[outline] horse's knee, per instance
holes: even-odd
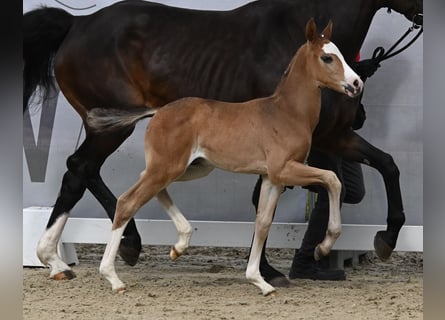
[[[63,176],[61,188],[55,204],[53,213],[50,218],[49,225],[51,225],[59,216],[59,215],[70,211],[74,206],[82,197],[86,189],[86,185],[85,180],[78,177],[73,173],[71,171],[67,171]]]
[[[76,153],[74,153],[74,154],[68,157],[66,161],[66,167],[67,167],[69,171],[76,173],[80,172],[81,170],[82,165],[84,162],[83,160],[82,162],[82,157]]]
[[[339,238],[341,234],[342,228],[341,224],[337,224],[339,225],[331,226],[329,227],[327,231],[328,235],[334,239],[338,239]]]
[[[62,184],[59,197],[60,200],[68,204],[75,203],[82,197],[84,192],[86,188],[86,181],[80,177],[79,177],[72,172],[68,170],[64,175],[62,180]]]
[[[85,157],[84,153],[74,153],[73,155],[69,156],[66,162],[66,167],[67,165],[68,170],[80,177],[87,179],[93,178],[99,176],[100,168],[103,162],[97,161],[93,161]]]
[[[327,187],[330,191],[335,193],[340,194],[340,193],[342,189],[342,185],[336,174],[333,171],[327,170],[325,174],[325,182]]]
[[[389,179],[393,180],[394,179],[399,179],[400,173],[398,168],[391,155],[385,153],[383,157],[381,159],[381,166],[382,174]]]

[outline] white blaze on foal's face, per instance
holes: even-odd
[[[334,55],[339,59],[342,65],[344,72],[344,79],[342,84],[348,96],[354,97],[361,93],[363,87],[363,83],[359,76],[356,74],[346,62],[343,56],[340,51],[334,43],[330,42],[324,44],[322,48],[325,54],[330,55],[328,54]]]

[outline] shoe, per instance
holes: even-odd
[[[317,262],[312,258],[301,258],[300,260],[297,254],[294,258],[289,275],[289,279],[308,279],[312,280],[333,281],[342,281],[346,280],[346,276],[344,270],[338,269],[329,269],[321,268]]]

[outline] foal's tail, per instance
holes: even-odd
[[[131,109],[129,110],[97,108],[92,109],[88,112],[87,119],[86,118],[88,128],[94,131],[104,133],[113,131],[134,126],[136,122],[143,119],[148,117],[152,117],[160,108],[154,108],[148,109],[144,107],[144,108]]]
[[[48,99],[49,89],[54,86],[53,68],[52,61],[59,47],[72,25],[74,17],[63,9],[42,7],[38,9],[25,13],[23,17],[23,59],[24,63],[23,76],[23,113],[28,107],[29,99],[38,86],[40,86],[43,100]]]

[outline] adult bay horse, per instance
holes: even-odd
[[[67,161],[67,172],[63,175],[62,185],[46,229],[38,245],[38,256],[43,263],[51,268],[51,277],[55,279],[68,279],[75,276],[70,267],[63,262],[57,254],[56,246],[70,211],[88,188],[113,220],[117,200],[100,176],[100,168],[106,159],[134,131],[131,127],[99,135],[90,130],[86,121],[88,110],[97,107],[119,108],[123,110],[158,107],[182,97],[193,96],[236,102],[271,95],[291,57],[305,40],[303,36],[305,24],[309,17],[314,17],[318,24],[325,24],[331,18],[336,27],[332,40],[340,49],[348,64],[352,64],[362,44],[373,17],[379,9],[386,7],[403,14],[410,20],[423,11],[422,1],[415,0],[260,0],[230,11],[203,11],[183,9],[142,1],[122,1],[86,16],[73,16],[62,10],[53,8],[41,8],[24,15],[23,47],[24,69],[24,113],[35,89],[40,86],[44,94],[53,83],[52,68],[61,91],[81,117],[85,125],[86,136],[84,142]],[[319,124],[314,133],[313,147],[355,161],[368,164],[383,174],[388,202],[387,230],[378,232],[378,237],[385,246],[377,248],[377,254],[386,258],[395,246],[399,231],[405,220],[399,183],[399,172],[391,156],[376,148],[350,129],[358,101],[345,100],[344,96],[325,89],[322,95],[322,107]],[[133,219],[126,228],[120,247],[120,255],[130,265],[136,264],[141,248],[141,241]]]
[[[363,81],[346,63],[338,48],[330,41],[332,26],[331,21],[319,37],[315,23],[312,18],[306,25],[306,43],[299,48],[274,92],[271,96],[238,103],[226,102],[200,98],[182,98],[157,109],[132,109],[126,112],[113,109],[92,109],[88,114],[88,124],[90,129],[103,132],[123,127],[134,126],[137,121],[145,117],[154,116],[147,128],[145,136],[145,155],[146,167],[135,184],[119,197],[112,228],[112,237],[106,248],[99,270],[111,284],[114,291],[125,292],[125,285],[116,275],[114,263],[125,226],[142,206],[154,197],[159,200],[176,225],[180,238],[171,251],[171,257],[176,258],[188,248],[192,227],[174,204],[167,192],[167,187],[174,181],[195,179],[206,175],[215,167],[234,172],[260,174],[262,178],[261,192],[255,225],[255,234],[245,277],[266,295],[273,293],[276,289],[264,280],[259,271],[260,255],[271,224],[278,199],[285,186],[318,184],[326,188],[330,201],[328,229],[324,239],[315,249],[315,257],[328,254],[341,232],[340,203],[341,184],[334,172],[304,165],[310,150],[313,131],[318,122],[321,105],[321,88],[326,87],[351,97],[359,95],[363,88]]]

